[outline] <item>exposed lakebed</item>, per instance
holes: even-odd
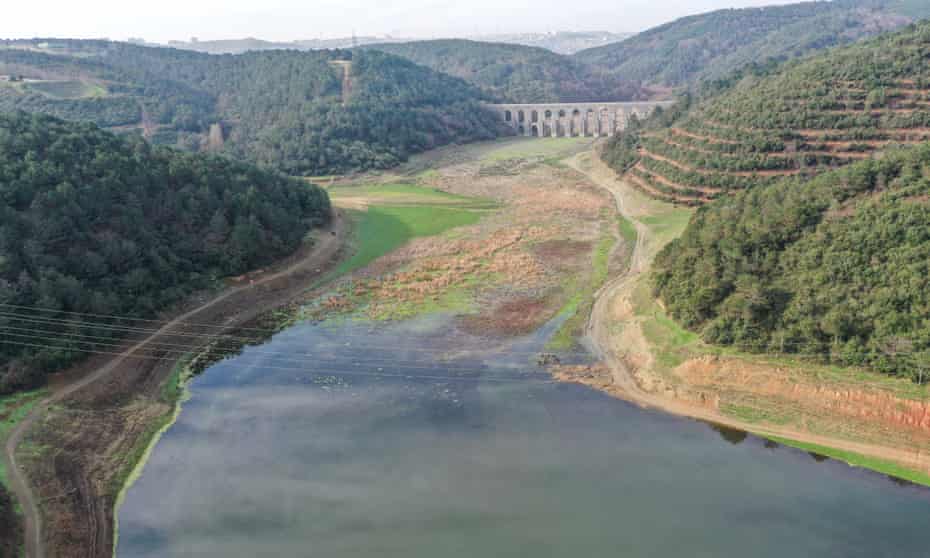
[[[345,320],[330,323],[297,325],[232,359],[214,365],[190,384],[191,399],[155,448],[140,478],[128,491],[119,515],[118,557],[213,556],[427,557],[517,556],[813,556],[824,557],[927,556],[930,491],[739,434],[717,431],[703,424],[642,409],[581,386],[551,383],[535,361],[556,323],[517,341],[492,342],[460,332],[451,320],[433,316],[404,322],[374,323]]]

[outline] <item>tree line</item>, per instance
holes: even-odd
[[[87,123],[70,123],[46,116],[21,113],[0,114],[0,338],[8,342],[0,344],[0,394],[40,385],[46,375],[70,364],[85,354],[88,336],[102,340],[116,336],[111,329],[76,322],[69,312],[148,318],[197,289],[211,287],[222,277],[240,274],[293,252],[312,228],[327,221],[330,209],[328,196],[322,189],[254,166],[221,157],[189,154],[151,145],[139,138],[122,138]]]

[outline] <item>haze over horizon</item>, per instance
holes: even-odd
[[[293,0],[202,0],[198,2],[163,0],[156,5],[140,5],[114,0],[91,0],[79,3],[56,0],[50,3],[16,3],[6,8],[6,15],[0,23],[0,38],[64,37],[73,38],[108,38],[116,40],[138,37],[153,42],[190,39],[211,40],[253,37],[274,41],[286,41],[346,37],[353,34],[418,38],[469,36],[486,34],[564,31],[599,31],[630,32],[641,31],[684,16],[724,8],[736,8],[793,3],[788,0],[577,0],[567,9],[562,0],[511,0],[505,3],[493,0],[473,0],[467,4],[451,0],[397,0],[389,4],[370,0],[315,0],[311,5]]]

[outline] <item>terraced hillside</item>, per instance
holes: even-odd
[[[625,137],[615,138],[606,150],[605,159],[643,190],[656,197],[689,204],[699,204],[728,193],[771,182],[787,176],[809,176],[874,156],[892,145],[915,144],[930,140],[930,22],[862,43],[833,50],[805,61],[792,63],[762,75],[749,74],[718,95],[714,95],[671,118],[648,124]]]
[[[930,299],[930,179],[930,143],[915,147],[888,150],[881,159],[864,161],[805,181],[790,178],[719,200],[697,211],[681,238],[674,241],[656,258],[655,289],[671,315],[687,328],[700,333],[706,342],[757,352],[799,355],[842,366],[861,366],[925,383],[930,377],[930,323],[926,320]]]

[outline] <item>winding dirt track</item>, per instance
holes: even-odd
[[[127,358],[171,333],[174,328],[235,295],[275,281],[309,268],[326,269],[341,247],[345,235],[346,223],[340,211],[334,211],[333,218],[329,226],[321,231],[319,240],[306,255],[287,267],[256,280],[250,284],[229,289],[205,303],[169,321],[156,332],[140,340],[123,352],[89,374],[70,383],[57,387],[52,394],[37,404],[31,411],[11,432],[6,442],[2,457],[7,470],[11,490],[23,509],[25,549],[27,558],[46,558],[40,513],[35,496],[28,479],[18,465],[16,458],[16,449],[32,426],[38,422],[49,407],[62,401],[79,390],[113,373]]]
[[[626,183],[603,163],[595,151],[590,156],[594,170],[585,167],[578,156],[564,162],[587,178],[593,183],[609,191],[616,201],[618,211],[636,227],[637,239],[628,272],[608,282],[596,295],[596,300],[585,333],[584,344],[608,366],[613,381],[608,390],[611,394],[643,406],[660,410],[672,414],[698,419],[765,436],[779,437],[833,448],[900,463],[927,472],[930,457],[919,450],[911,451],[823,436],[800,430],[745,422],[723,415],[715,409],[695,405],[672,398],[654,394],[641,388],[629,366],[618,352],[623,347],[615,347],[610,334],[611,317],[610,306],[617,297],[630,296],[637,282],[644,273],[648,272],[656,247],[650,231],[626,205],[625,199],[634,188]]]

